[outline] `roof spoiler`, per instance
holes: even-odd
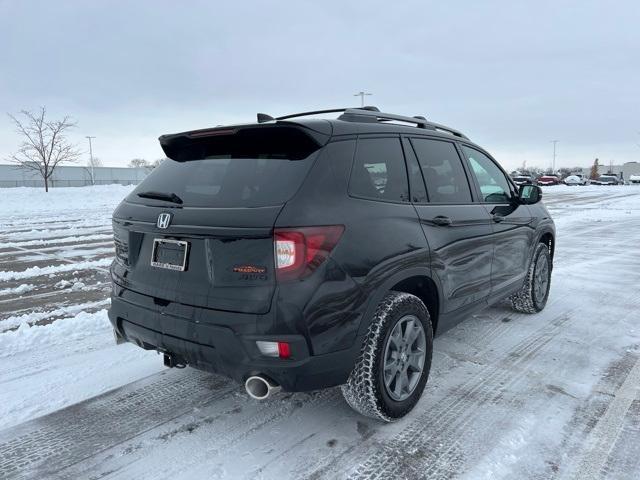
[[[329,140],[330,136],[314,130],[287,122],[279,124],[275,123],[255,125],[255,124],[220,127],[163,135],[158,139],[166,157],[179,162],[206,158],[218,155],[230,155],[231,157],[254,158],[265,155],[294,160],[305,158],[311,153],[324,145]]]

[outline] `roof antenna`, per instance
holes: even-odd
[[[257,122],[260,123],[264,123],[272,121],[275,121],[275,118],[267,114],[261,113],[257,113]]]

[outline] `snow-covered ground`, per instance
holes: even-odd
[[[432,372],[422,400],[408,417],[388,426],[360,417],[347,407],[337,389],[305,394],[285,394],[261,404],[247,398],[240,386],[224,378],[192,370],[165,370],[158,355],[127,345],[115,346],[106,315],[109,288],[106,268],[111,257],[110,212],[131,187],[103,187],[54,189],[48,194],[35,189],[0,189],[4,207],[0,220],[0,478],[439,478],[625,478],[640,479],[640,186],[548,187],[543,196],[556,222],[558,236],[551,294],[546,310],[534,317],[514,313],[505,305],[496,306],[436,338]]]

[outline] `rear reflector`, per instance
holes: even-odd
[[[274,234],[275,242],[275,256],[277,277],[278,281],[288,281],[303,278],[310,274],[324,262],[338,242],[344,230],[344,226],[340,225],[304,227],[295,228],[276,229]]]
[[[278,357],[283,359],[287,359],[291,357],[291,352],[289,343],[285,342],[258,341],[256,342],[257,346],[262,355],[273,357]]]
[[[278,347],[279,357],[283,359],[287,359],[290,358],[291,354],[290,347],[289,343],[283,342],[276,342],[278,343]]]

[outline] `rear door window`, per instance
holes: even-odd
[[[407,202],[409,197],[406,168],[399,138],[359,138],[349,184],[349,193],[354,196],[383,201],[398,202]]]
[[[471,203],[472,199],[470,187],[460,158],[454,144],[450,142],[420,138],[412,138],[411,141],[418,159],[426,185],[429,201],[433,203],[444,203],[448,204]]]

